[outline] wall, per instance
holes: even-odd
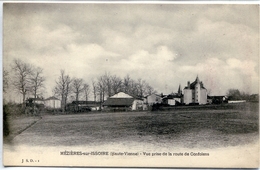
[[[132,110],[143,110],[144,109],[143,106],[143,101],[141,100],[134,100],[132,107]]]
[[[207,102],[207,90],[205,89],[201,89],[200,92],[200,100],[199,104],[206,104]]]
[[[48,100],[46,101],[45,102],[45,106],[49,108],[61,108],[61,101],[57,100]]]
[[[168,102],[166,102],[170,105],[175,105],[176,103],[174,99],[168,99]]]
[[[235,100],[231,101],[228,101],[228,103],[243,103],[247,101],[245,100],[238,100],[234,101]]]
[[[148,105],[153,105],[155,103],[161,103],[162,101],[161,97],[158,96],[154,94],[151,95],[147,97],[147,101]]]
[[[184,94],[184,101],[183,101],[186,105],[192,103],[192,90],[190,89],[185,89],[183,90]]]

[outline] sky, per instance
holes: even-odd
[[[6,3],[3,7],[4,25],[3,30],[4,40],[3,57],[4,69],[9,70],[12,63],[15,58],[42,68],[46,77],[44,98],[53,95],[52,91],[62,69],[72,77],[82,78],[91,85],[91,80],[106,73],[119,76],[123,78],[128,74],[131,78],[136,79],[140,78],[146,81],[160,93],[168,94],[172,92],[177,92],[179,84],[183,88],[187,85],[187,81],[193,82],[197,75],[211,95],[225,95],[228,89],[237,89],[251,94],[258,93],[259,63],[258,41],[259,33],[259,5],[211,4],[115,4],[104,3],[94,4],[82,3],[78,4],[54,3],[49,4],[33,3],[29,4],[19,3]],[[11,97],[12,90],[8,90]]]

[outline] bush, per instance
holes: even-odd
[[[9,113],[8,105],[4,105],[3,108],[3,133],[4,137],[8,136],[10,132],[9,128],[8,115],[9,114],[8,111]]]

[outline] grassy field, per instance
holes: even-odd
[[[8,128],[9,134],[8,136],[4,136],[4,143],[7,143],[13,140],[14,137],[22,133],[26,130],[32,126],[38,121],[42,118],[38,116],[27,117],[29,116],[16,116],[18,117],[13,116],[11,117],[9,117],[7,121],[8,121]]]
[[[259,116],[258,109],[258,103],[247,103],[240,105],[230,105],[230,107],[215,107],[204,109],[202,107],[198,109],[186,108],[166,111],[146,112],[126,112],[104,113],[73,114],[67,115],[47,115],[13,139],[13,144],[17,145],[22,144],[27,144],[33,146],[84,146],[88,145],[95,146],[108,144],[119,143],[123,145],[127,145],[132,142],[137,143],[146,143],[154,146],[161,147],[173,146],[187,148],[213,148],[243,145],[258,141]],[[16,122],[9,122],[16,125],[22,124],[22,120]]]

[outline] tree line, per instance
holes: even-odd
[[[248,93],[241,91],[240,91],[237,89],[229,89],[227,92],[228,99],[231,100],[244,100],[248,101],[252,100],[252,95],[251,95]]]
[[[73,100],[78,101],[81,99],[88,101],[91,93],[95,102],[104,102],[106,98],[111,96],[119,92],[124,92],[135,97],[142,97],[156,92],[153,87],[149,85],[146,81],[142,79],[134,80],[128,74],[123,78],[116,75],[112,75],[108,73],[106,73],[98,77],[92,78],[91,82],[88,82],[82,78],[72,77],[63,70],[60,70],[59,76],[56,80],[55,88],[53,86],[53,94],[61,99],[61,105],[62,111],[65,111],[66,104],[68,103],[68,100]],[[43,74],[43,69],[39,67],[35,67],[32,65],[18,59],[15,59],[11,66],[12,77],[7,70],[3,69],[3,90],[5,94],[8,87],[13,86],[16,92],[22,95],[22,103],[23,109],[25,106],[26,97],[31,96],[35,98],[39,96],[43,96],[43,92],[45,88],[46,79]]]
[[[84,100],[87,102],[91,93],[93,94],[93,98],[95,102],[104,102],[106,98],[111,96],[119,92],[124,92],[135,97],[142,97],[156,92],[153,87],[148,84],[145,80],[139,79],[137,81],[133,79],[128,75],[123,78],[118,77],[117,75],[113,75],[106,73],[96,78],[91,80],[91,84],[89,84],[81,78],[71,78],[67,73],[66,75],[65,70],[61,70],[59,78],[56,81],[56,85],[54,89],[55,95],[61,98],[61,107],[64,112],[69,96],[73,96],[73,100],[78,101],[83,95]]]
[[[34,99],[35,98],[39,95],[41,95],[44,88],[45,77],[43,75],[43,69],[39,67],[35,67],[18,59],[15,59],[11,67],[14,74],[13,75],[11,81],[9,78],[9,74],[5,69],[3,72],[3,91],[6,92],[6,90],[9,86],[10,82],[13,86],[15,91],[21,94],[22,96],[22,104],[23,108],[25,108],[25,104],[26,96],[29,94],[33,95]]]
[[[89,82],[81,78],[76,77],[72,77],[63,70],[60,70],[60,74],[56,81],[55,87],[53,87],[53,95],[61,99],[61,105],[62,111],[65,111],[65,108],[69,100],[71,101],[73,100],[77,101],[82,100],[88,101],[92,93],[94,102],[104,102],[106,98],[111,96],[119,92],[124,92],[132,96],[137,97],[143,97],[151,94],[157,91],[144,80],[140,78],[135,80],[128,75],[122,78],[116,75],[112,75],[108,73],[106,73],[98,77],[92,78]],[[8,87],[12,86],[16,92],[22,95],[22,107],[25,108],[26,97],[31,96],[35,98],[39,96],[43,96],[45,88],[46,79],[43,74],[43,69],[22,61],[18,59],[15,59],[11,66],[12,77],[7,70],[3,69],[3,91],[5,94]],[[244,92],[240,92],[238,89],[228,89],[227,94],[229,100],[250,100],[250,94]]]

